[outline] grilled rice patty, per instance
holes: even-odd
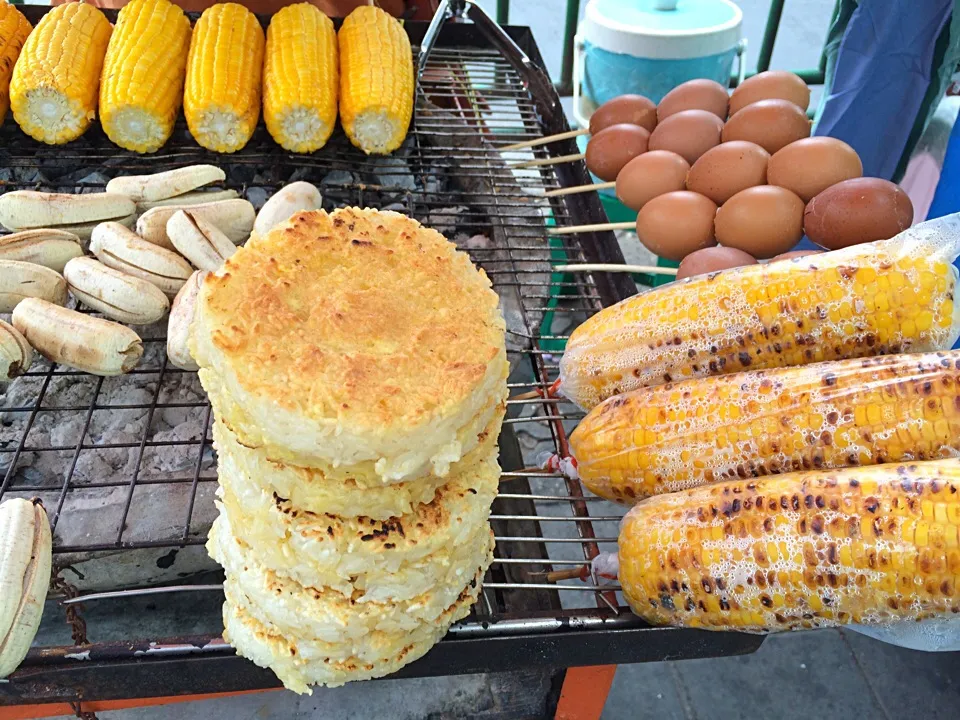
[[[315,684],[336,687],[351,681],[383,677],[420,658],[442,638],[453,623],[467,616],[481,589],[478,585],[472,588],[468,587],[461,596],[435,623],[422,625],[416,630],[406,633],[402,647],[385,646],[380,657],[374,660],[355,658],[335,660],[325,655],[330,645],[285,636],[275,627],[260,622],[235,602],[225,602],[223,607],[224,639],[234,647],[238,654],[265,668],[271,669],[287,688],[301,694],[311,694],[310,686]]]
[[[213,425],[214,444],[220,457],[224,458],[267,491],[288,499],[292,506],[307,511],[346,517],[365,516],[379,521],[412,513],[419,504],[432,502],[438,488],[445,484],[450,477],[476,465],[497,451],[497,443],[505,407],[501,405],[499,410],[478,438],[478,445],[461,460],[450,467],[448,476],[427,475],[418,479],[386,486],[381,485],[374,476],[372,485],[365,482],[371,476],[362,474],[348,475],[339,470],[332,474],[316,469],[304,468],[272,460],[260,449],[241,446],[232,432],[219,418]]]
[[[237,537],[250,546],[252,556],[269,568],[309,586],[334,587],[342,592],[363,591],[366,599],[408,599],[426,591],[452,571],[475,567],[478,537],[483,546],[491,505],[497,493],[499,471],[496,456],[492,454],[440,487],[431,503],[419,505],[411,514],[385,520],[317,514],[298,509],[286,499],[266,491],[226,457],[220,458],[219,475],[221,504]]]
[[[472,448],[457,441],[458,433],[494,399],[505,400],[507,365],[503,322],[498,299],[485,274],[441,235],[398,213],[344,208],[329,214],[323,211],[304,212],[242,248],[202,284],[189,344],[205,386],[216,376],[225,405],[232,403],[240,410],[235,417],[226,406],[220,411],[243,444],[263,448],[270,456],[302,466],[353,465],[370,460],[387,483],[413,479],[431,471],[441,475]]]
[[[458,582],[441,585],[409,600],[394,602],[358,602],[353,597],[328,588],[305,587],[262,566],[251,557],[248,547],[233,536],[227,519],[222,516],[214,523],[207,546],[212,557],[224,567],[228,579],[249,601],[247,611],[263,622],[272,624],[285,634],[347,645],[372,633],[402,638],[422,625],[441,622],[445,612],[464,592],[480,582],[493,557],[493,536],[489,529],[485,555],[478,566],[464,572]]]

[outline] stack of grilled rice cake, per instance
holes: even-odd
[[[274,671],[289,689],[306,693],[313,684],[333,685],[385,675],[423,655],[475,602],[494,547],[488,516],[498,485],[497,440],[505,408],[507,364],[499,301],[486,276],[441,235],[400,214],[351,208],[298,214],[264,237],[252,240],[203,283],[189,342],[216,417],[212,433],[219,458],[219,517],[211,531],[207,549],[226,570],[225,637],[240,654]]]

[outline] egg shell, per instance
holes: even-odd
[[[681,84],[666,94],[657,106],[657,117],[659,122],[672,115],[685,110],[696,109],[704,110],[716,115],[722,120],[726,120],[729,96],[726,88],[715,81],[706,79],[696,79]]]
[[[650,133],[639,125],[619,124],[609,127],[592,136],[588,142],[585,157],[588,169],[595,175],[605,181],[614,181],[620,171],[630,160],[647,151]]]
[[[647,203],[638,213],[636,223],[637,235],[643,245],[659,257],[678,262],[696,250],[717,244],[714,237],[714,218],[716,214],[716,205],[703,195],[687,191],[675,191],[658,196]]]
[[[745,107],[732,116],[723,127],[722,142],[738,140],[749,141],[761,146],[771,155],[793,142],[809,137],[811,124],[805,113],[794,104],[785,100],[775,99],[758,101]]]
[[[667,118],[655,128],[650,137],[649,150],[666,150],[677,153],[692,165],[702,155],[711,148],[719,144],[723,123],[716,115],[704,110],[694,109],[679,112]]]
[[[886,180],[868,177],[843,181],[828,188],[816,196],[807,204],[804,214],[804,230],[812,242],[832,250],[858,244],[891,238],[909,227],[913,219],[913,207],[909,196],[897,185]]]
[[[757,260],[749,254],[735,248],[717,246],[698,250],[685,257],[680,263],[676,278],[680,280],[688,277],[716,272],[749,265],[757,264]]]
[[[731,197],[718,211],[715,223],[716,240],[723,246],[737,248],[758,258],[769,258],[788,251],[803,237],[804,203],[797,195],[783,188],[766,185],[746,189]]]
[[[794,73],[774,70],[762,72],[746,80],[735,89],[730,98],[729,105],[729,111],[731,116],[748,105],[762,100],[773,99],[780,99],[788,101],[794,104],[804,112],[808,109],[810,97],[810,90],[806,83]]]
[[[822,254],[822,251],[814,250],[801,250],[799,251],[792,251],[775,256],[770,260],[771,262],[782,261],[797,259],[811,255]]]
[[[767,180],[767,166],[770,155],[762,148],[754,143],[743,141],[731,141],[712,148],[703,154],[692,167],[687,175],[686,184],[687,189],[705,195],[720,206],[737,193],[749,187],[766,184]]]
[[[767,171],[767,181],[771,184],[789,189],[806,202],[830,186],[845,180],[861,177],[863,172],[862,163],[855,150],[845,142],[832,137],[810,137],[793,142],[776,152],[770,159]]]
[[[621,169],[616,179],[616,196],[627,207],[638,211],[650,200],[665,193],[684,189],[685,181],[690,165],[681,157],[673,152],[659,150],[647,152],[632,159]]]
[[[651,133],[657,123],[657,106],[649,99],[641,95],[627,94],[611,99],[597,108],[591,116],[589,125],[590,133],[594,135],[613,125],[624,124],[639,125]]]

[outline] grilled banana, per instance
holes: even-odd
[[[191,325],[193,320],[196,300],[205,277],[210,273],[204,271],[197,271],[191,277],[177,295],[173,303],[168,323],[167,342],[167,358],[175,366],[181,369],[195,371],[199,369],[188,348],[188,341]]]
[[[182,207],[176,205],[157,207],[147,211],[138,220],[136,226],[137,233],[146,240],[162,247],[173,247],[167,234],[166,227],[168,221],[178,210],[189,209],[194,216],[204,219],[218,228],[235,244],[240,244],[247,240],[253,228],[256,214],[252,204],[244,199],[231,199],[222,201]]]
[[[171,216],[167,223],[167,235],[176,249],[196,267],[201,270],[216,271],[222,266],[224,262],[236,252],[236,245],[214,225],[187,209],[178,211]]]
[[[126,227],[116,223],[102,223],[95,228],[91,239],[90,250],[104,265],[147,281],[159,288],[169,297],[175,296],[194,270],[183,258],[174,252],[142,239]]]
[[[32,363],[33,359],[33,350],[19,331],[8,323],[0,320],[0,382],[12,380],[26,372]]]
[[[125,323],[144,325],[159,321],[169,310],[169,301],[163,291],[148,281],[109,267],[92,258],[83,257],[74,259],[67,263],[64,273],[70,292],[87,306],[114,320]]]
[[[89,223],[121,219],[135,213],[135,203],[126,196],[113,193],[66,194],[31,191],[15,191],[0,195],[0,224],[12,231],[42,228],[61,228]]]
[[[21,261],[41,265],[61,274],[67,262],[73,258],[82,256],[83,252],[79,237],[73,233],[54,229],[38,229],[23,231],[0,237],[0,259]]]
[[[265,235],[274,227],[284,222],[294,214],[301,211],[318,210],[322,208],[322,197],[318,189],[309,182],[299,181],[287,185],[270,197],[257,215],[254,225],[254,234],[261,237]]]
[[[211,165],[195,165],[149,175],[131,176],[123,176],[112,179],[106,185],[107,192],[125,195],[135,202],[164,200],[184,194],[211,183],[221,182],[225,180],[225,174],[222,169]]]
[[[0,639],[0,679],[9,676],[24,659],[38,630],[51,577],[52,561],[52,537],[46,512],[38,500],[32,501],[14,497],[0,504]]]
[[[58,273],[44,266],[27,262],[0,259],[0,313],[10,313],[24,298],[37,297],[61,305],[65,304],[67,299],[67,287],[63,277]]]
[[[117,323],[77,312],[34,298],[30,298],[17,305],[12,316],[13,324],[39,353],[52,362],[72,367],[97,375],[110,376],[126,373],[136,366],[143,354],[143,346],[140,337],[131,329]]]
[[[137,209],[140,214],[154,208],[175,205],[182,208],[197,205],[238,198],[238,193],[234,190],[227,189],[223,190],[191,192],[171,198],[154,201],[137,201]]]

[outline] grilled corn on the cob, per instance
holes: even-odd
[[[411,48],[407,34],[399,22],[379,7],[359,6],[347,16],[338,34],[341,69],[340,82],[340,114],[345,133],[353,144],[368,154],[387,154],[398,148],[405,138],[412,115],[414,82]]]
[[[229,153],[242,149],[248,142],[256,126],[260,109],[262,64],[264,51],[264,33],[254,14],[237,3],[220,3],[205,10],[194,28],[189,50],[184,98],[184,111],[191,134],[200,145],[211,151]]]
[[[102,126],[108,137],[119,146],[132,151],[144,153],[157,151],[169,138],[181,104],[190,34],[190,22],[180,8],[165,0],[133,0],[121,9],[105,57],[100,90],[100,113]]]
[[[30,23],[16,7],[8,2],[2,1],[0,5],[0,123],[4,120],[9,109],[9,85],[15,63],[31,29]]]
[[[609,399],[589,413],[574,432],[570,440],[582,482],[596,494],[628,503],[645,497],[727,479],[755,477],[792,471],[960,456],[960,351],[834,361],[802,367],[750,372],[646,388]]]
[[[587,410],[608,397],[641,387],[697,377],[855,357],[949,349],[960,334],[960,306],[954,299],[958,271],[950,264],[960,251],[960,220],[954,218],[916,226],[887,241],[855,246],[832,252],[694,277],[635,296],[596,314],[573,331],[560,364],[561,393]]]
[[[625,596],[635,612],[651,623],[754,632],[919,619],[960,613],[960,460],[946,460],[906,465],[884,465],[835,471],[803,472],[752,480],[736,480],[653,498],[638,505],[623,520],[619,540],[619,576]]]
[[[38,629],[51,577],[52,559],[52,537],[46,512],[41,504],[20,498],[5,500],[0,507],[0,564],[0,678],[4,678],[14,671],[27,654]]]
[[[80,137],[86,130],[96,115],[98,91],[103,63],[111,31],[110,23],[99,9],[85,3],[71,2],[51,9],[28,37],[16,63],[10,85],[10,102],[15,119],[23,131],[35,139],[50,144],[61,144]]]
[[[336,124],[338,84],[338,53],[336,32],[331,20],[310,3],[299,3],[284,8],[274,15],[267,30],[263,84],[264,119],[269,132],[276,142],[288,151],[305,153],[317,150],[327,142]]]

